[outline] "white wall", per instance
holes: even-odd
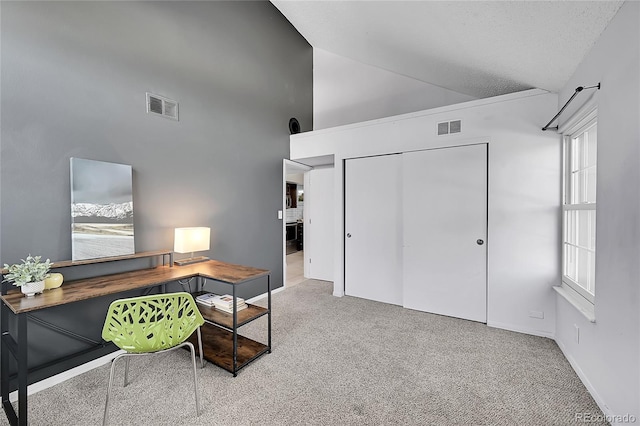
[[[299,134],[291,136],[290,152],[293,160],[334,154],[335,228],[334,255],[334,295],[341,296],[344,290],[343,160],[347,158],[484,142],[489,144],[488,235],[488,325],[545,336],[553,336],[555,325],[555,295],[551,287],[559,283],[560,185],[561,144],[559,136],[553,132],[542,132],[541,128],[557,111],[557,96],[537,89],[515,94],[480,100],[390,118]],[[456,135],[436,136],[436,122],[461,118],[463,132]],[[544,319],[529,318],[531,310],[544,312]]]
[[[559,105],[564,103],[578,86],[589,86],[601,82],[601,89],[596,93],[598,108],[598,159],[597,207],[595,323],[591,323],[563,298],[557,295],[557,313],[556,340],[605,413],[611,415],[632,414],[640,422],[640,318],[638,313],[640,306],[640,134],[639,124],[640,110],[640,56],[640,2],[626,2],[616,15],[560,94]],[[571,105],[570,109],[560,118],[565,121],[590,96],[583,92]],[[575,326],[580,328],[579,344],[576,340]]]
[[[343,57],[314,47],[314,80],[313,91],[314,113],[314,126],[315,130],[380,118],[473,100],[474,97],[462,94]]]

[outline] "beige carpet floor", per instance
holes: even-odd
[[[188,351],[182,351],[131,360],[130,386],[122,388],[122,368],[119,369],[110,412],[112,425],[535,425],[576,425],[576,416],[587,412],[594,418],[603,415],[553,340],[490,328],[482,324],[414,311],[395,306],[349,297],[332,297],[332,283],[317,281],[306,281],[273,295],[273,351],[241,370],[236,378],[211,364],[198,371],[204,412],[196,418]],[[101,424],[108,376],[108,366],[103,366],[29,397],[29,425],[96,425]],[[266,341],[266,317],[241,328],[244,335]],[[0,425],[8,424],[3,416]]]

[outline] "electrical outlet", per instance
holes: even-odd
[[[530,312],[529,310],[529,317],[534,318],[540,319],[544,319],[544,312],[531,310]]]
[[[575,332],[576,343],[579,344],[580,342],[580,330],[578,325],[576,324],[574,324]]]

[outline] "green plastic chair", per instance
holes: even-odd
[[[112,361],[103,421],[103,425],[108,424],[108,414],[110,397],[116,361],[125,356],[125,369],[124,386],[128,385],[128,370],[130,357],[162,352],[179,348],[185,346],[189,347],[193,364],[197,416],[200,416],[200,407],[196,367],[195,349],[192,343],[185,341],[197,330],[201,364],[204,367],[200,326],[205,323],[191,294],[184,292],[159,294],[116,300],[109,306],[102,333],[102,337],[105,341],[110,342],[127,352],[116,356]]]

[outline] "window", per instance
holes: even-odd
[[[584,120],[566,133],[564,137],[564,188],[563,223],[563,283],[570,287],[590,302],[594,304],[595,290],[596,224],[597,124],[594,111]]]

